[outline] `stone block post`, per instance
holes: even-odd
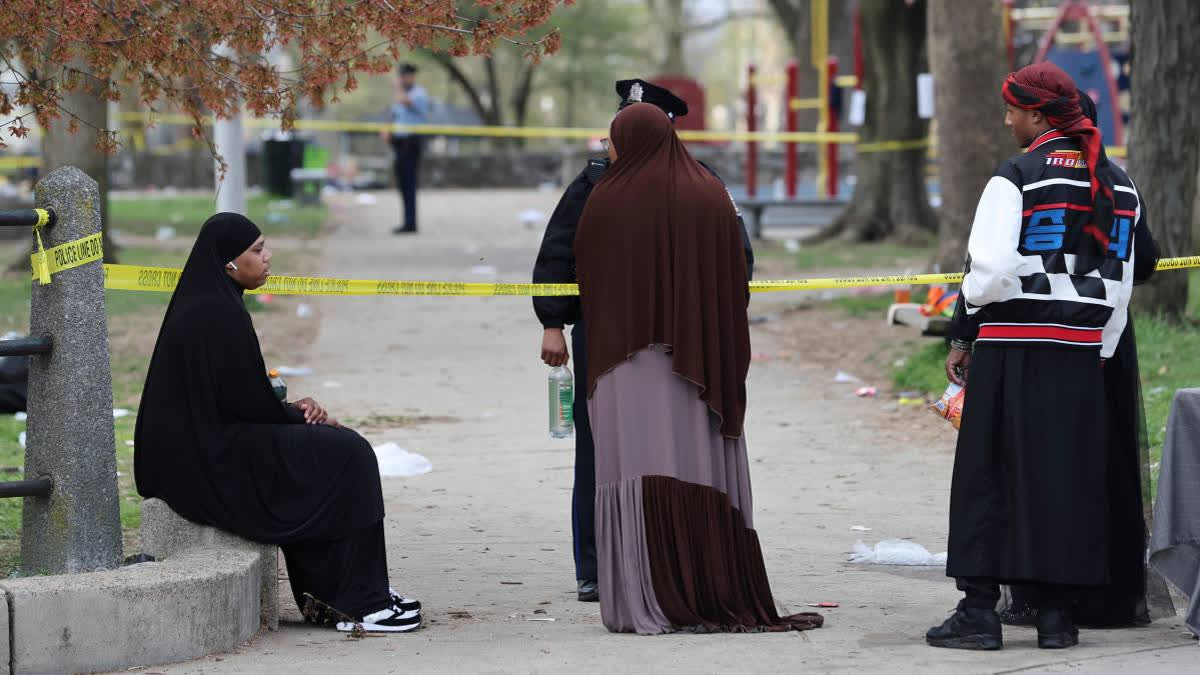
[[[21,571],[26,575],[77,573],[117,567],[121,563],[122,545],[116,467],[111,378],[102,261],[95,261],[55,274],[48,286],[33,281],[30,326],[32,336],[51,335],[54,347],[49,354],[32,356],[28,392],[27,445],[24,470],[27,478],[50,477],[54,484],[49,498],[24,498]],[[46,249],[100,232],[100,199],[96,181],[75,167],[62,167],[48,174],[36,187],[37,206],[56,210],[58,223],[41,233]]]

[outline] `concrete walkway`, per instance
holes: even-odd
[[[371,442],[393,441],[432,460],[434,472],[417,478],[385,479],[389,565],[394,585],[424,601],[429,625],[415,634],[353,641],[331,631],[290,623],[231,654],[164,668],[154,672],[628,672],[1060,672],[1187,672],[1200,655],[1179,621],[1160,621],[1145,629],[1085,632],[1081,647],[1065,653],[1037,651],[1033,629],[1010,629],[1003,652],[985,654],[937,650],[924,646],[923,632],[946,617],[958,596],[942,570],[857,566],[844,562],[857,538],[910,537],[934,551],[945,551],[946,513],[954,436],[949,427],[938,444],[884,441],[861,420],[863,408],[831,383],[833,373],[800,360],[755,363],[750,371],[748,433],[758,527],[775,596],[785,610],[800,611],[808,602],[835,601],[823,630],[791,634],[638,637],[608,634],[600,624],[598,605],[575,602],[569,511],[573,444],[547,438],[546,374],[538,358],[541,332],[526,298],[333,298],[316,300],[320,330],[306,362],[317,372],[289,383],[295,394],[311,394],[342,418],[375,416]],[[550,214],[558,196],[552,192],[423,192],[421,236],[400,239],[389,234],[398,210],[392,193],[378,193],[378,204],[362,205],[349,195],[334,206],[344,225],[328,239],[319,275],[384,279],[526,281],[542,231],[523,228],[515,214],[532,207]],[[772,352],[774,337],[756,329],[754,351]],[[782,299],[757,296],[750,311],[761,315]],[[430,416],[431,420],[410,426],[400,416]],[[850,531],[856,524],[872,528],[868,533]]]

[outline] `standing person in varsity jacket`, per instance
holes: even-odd
[[[1107,488],[1109,429],[1102,360],[1112,356],[1124,329],[1134,274],[1134,230],[1142,219],[1141,197],[1125,172],[1106,159],[1099,130],[1080,107],[1083,95],[1064,71],[1047,62],[1025,68],[1007,78],[1001,90],[1007,107],[1005,122],[1026,152],[1004,162],[983,190],[969,240],[962,309],[952,327],[952,351],[946,364],[950,379],[968,386],[951,487],[948,571],[965,595],[952,617],[926,634],[930,646],[969,649],[1001,649],[1003,636],[996,608],[1000,583],[1023,584],[1036,589],[1038,642],[1040,648],[1066,648],[1079,643],[1070,610],[1076,591],[1105,585],[1109,580],[1109,499]]]
[[[1104,361],[1103,374],[1107,399],[1111,449],[1108,460],[1109,530],[1109,585],[1077,594],[1071,617],[1081,627],[1114,628],[1143,626],[1151,623],[1146,594],[1146,554],[1147,538],[1143,494],[1150,494],[1149,444],[1142,401],[1134,323],[1129,319],[1113,355]],[[1144,205],[1141,217],[1134,229],[1136,258],[1133,270],[1135,286],[1151,279],[1159,258],[1159,248],[1146,224]],[[1001,621],[1007,625],[1036,625],[1036,589],[1013,585],[1000,611]],[[1097,111],[1090,97],[1083,97],[1080,102],[1085,114],[1097,124]]]
[[[571,351],[575,354],[576,399],[573,406],[576,451],[572,507],[572,532],[579,601],[599,602],[594,506],[595,492],[594,446],[587,409],[586,388],[581,384],[587,381],[585,334],[578,297],[533,297],[535,312],[544,329],[541,351],[542,360],[549,366],[567,365],[569,355],[563,328],[573,323]],[[609,158],[590,160],[585,168],[568,186],[550,219],[534,266],[532,278],[534,283],[576,283],[575,246],[576,229],[588,197],[611,163]],[[673,121],[688,113],[688,104],[668,90],[640,79],[616,81],[616,92],[620,98],[619,110],[640,101],[660,107]],[[735,204],[747,266],[747,279],[752,278],[753,254],[750,240],[740,213]],[[720,180],[715,171],[701,163],[715,177]]]

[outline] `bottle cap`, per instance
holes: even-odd
[[[268,372],[268,376],[272,378],[278,377],[279,375],[278,370],[274,369],[270,369]]]

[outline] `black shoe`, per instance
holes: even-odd
[[[926,641],[932,647],[973,650],[1000,650],[1002,646],[1002,627],[998,614],[992,609],[985,609],[965,607],[961,602],[955,613],[940,626],[932,628],[926,633]]]
[[[1079,645],[1079,631],[1073,622],[1069,612],[1064,610],[1048,610],[1044,609],[1039,612],[1037,621],[1038,645],[1040,649],[1064,649]]]
[[[398,226],[392,230],[392,234],[413,234],[417,233],[417,228],[414,226]]]
[[[582,602],[599,602],[598,585],[596,581],[592,580],[578,580],[578,600]]]

